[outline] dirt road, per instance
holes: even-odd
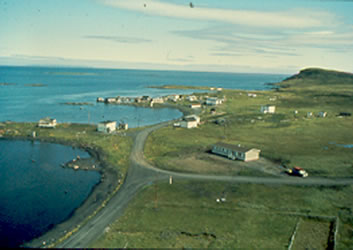
[[[76,248],[89,247],[91,243],[104,233],[104,230],[120,216],[122,215],[130,200],[140,191],[145,187],[151,185],[154,181],[161,180],[169,181],[169,176],[173,176],[174,179],[184,179],[207,180],[240,183],[272,184],[285,185],[306,185],[311,186],[315,185],[324,186],[349,185],[353,184],[353,178],[326,178],[312,177],[306,178],[288,177],[258,177],[236,176],[219,176],[181,173],[177,173],[159,169],[146,162],[143,153],[143,149],[148,135],[155,130],[171,124],[167,122],[147,128],[141,131],[136,135],[135,140],[130,158],[131,164],[125,182],[119,191],[110,201],[104,209],[103,209],[77,232],[68,239],[56,247],[69,248]]]

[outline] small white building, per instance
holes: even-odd
[[[188,128],[196,128],[200,123],[200,117],[199,117],[195,115],[190,115],[185,117],[184,117],[182,121],[180,123],[180,127],[186,128],[190,129]]]
[[[175,102],[176,102],[180,99],[180,95],[170,95],[169,97],[168,95],[168,100]]]
[[[48,117],[40,119],[38,123],[38,127],[43,128],[55,128],[57,124],[57,123],[56,119],[52,119]]]
[[[218,105],[223,103],[223,99],[220,99],[216,97],[210,97],[206,99],[206,105],[210,105],[213,106]]]
[[[247,93],[248,97],[253,97],[253,98],[257,97],[257,95],[253,93],[248,93],[248,95]]]
[[[319,117],[323,118],[327,116],[327,112],[320,112],[318,113],[318,117]]]
[[[265,106],[261,106],[261,113],[267,114],[268,113],[275,113],[275,111],[276,107],[273,105],[263,105]]]
[[[197,101],[197,97],[193,95],[189,96],[187,96],[186,99],[191,102],[196,101]]]
[[[180,127],[185,128],[189,128],[187,129],[193,128],[197,128],[198,124],[197,120],[195,118],[189,117],[191,118],[184,118],[180,123]]]
[[[116,121],[106,121],[98,123],[97,127],[97,131],[100,132],[107,133],[111,133],[115,131],[116,131]]]
[[[200,104],[192,104],[191,103],[190,108],[195,109],[201,108],[203,106]]]
[[[164,99],[161,97],[154,97],[156,98],[152,98],[151,102],[155,103],[162,104],[164,103]]]
[[[230,158],[228,159],[236,160],[236,159],[240,160],[245,161],[245,162],[258,160],[261,150],[254,148],[246,148],[239,145],[235,145],[223,143],[219,142],[221,143],[214,144],[212,149],[212,153],[224,156]]]
[[[311,112],[307,112],[307,118],[311,118],[313,115],[313,113]]]
[[[100,97],[98,97],[96,101],[99,102],[104,102],[104,98]]]
[[[110,97],[108,98],[106,98],[105,101],[107,103],[115,103],[116,102],[116,98]]]

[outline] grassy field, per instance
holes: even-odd
[[[178,170],[178,164],[170,164],[178,159],[190,156],[189,154],[202,153],[208,150],[212,144],[221,141],[233,144],[241,144],[245,146],[258,148],[262,150],[261,155],[266,158],[279,163],[285,163],[290,166],[297,165],[306,169],[312,176],[353,176],[353,149],[336,146],[353,144],[353,135],[352,131],[353,117],[338,117],[339,112],[348,112],[353,113],[353,81],[351,75],[331,74],[325,72],[325,77],[316,77],[307,73],[302,76],[285,81],[280,84],[284,88],[270,91],[250,91],[258,96],[254,98],[248,96],[246,91],[225,90],[218,94],[226,97],[226,103],[216,107],[218,115],[210,115],[210,107],[204,108],[200,119],[205,123],[196,129],[177,129],[170,127],[159,130],[152,134],[146,143],[145,154],[150,161],[162,168]],[[260,114],[260,106],[266,104],[276,104],[276,114]],[[323,118],[317,117],[317,114],[322,111],[327,112],[327,117]],[[218,119],[224,119],[225,123],[221,125],[214,123]],[[313,112],[313,117],[307,119],[307,112]],[[293,112],[297,110],[297,115]]]
[[[282,186],[254,185],[243,185],[175,180],[172,186],[166,183],[159,183],[148,187],[135,198],[129,206],[123,217],[111,224],[102,237],[91,246],[98,248],[124,247],[135,248],[147,247],[152,248],[213,248],[232,249],[236,248],[253,249],[284,249],[288,246],[290,238],[298,221],[303,220],[299,229],[297,238],[300,242],[294,242],[297,250],[303,245],[316,247],[328,242],[328,223],[306,218],[307,215],[328,216],[339,216],[341,223],[339,234],[338,249],[346,249],[353,244],[352,236],[352,210],[353,203],[351,199],[352,187],[341,187],[339,191],[334,188],[317,188]],[[217,203],[215,199],[226,197],[226,203]],[[315,230],[310,234],[310,230]]]

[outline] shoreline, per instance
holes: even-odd
[[[33,141],[51,143],[80,148],[82,150],[87,152],[91,157],[87,159],[93,159],[97,168],[88,170],[80,167],[80,171],[96,171],[100,173],[101,177],[98,183],[92,187],[90,194],[87,197],[78,207],[73,210],[71,214],[60,223],[55,225],[51,228],[50,228],[40,236],[22,244],[18,247],[25,247],[36,248],[51,244],[56,244],[56,242],[65,236],[83,223],[84,223],[86,218],[90,216],[104,204],[109,197],[119,186],[118,172],[102,159],[103,153],[96,149],[76,143],[54,138],[38,138],[34,139],[23,136],[5,136],[0,138],[0,140],[16,140]]]

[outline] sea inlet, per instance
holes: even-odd
[[[91,192],[95,185],[99,183],[100,179],[100,173],[93,171],[84,171],[80,170],[76,171],[68,168],[63,168],[60,166],[78,156],[82,158],[90,157],[87,152],[67,146],[49,143],[17,140],[0,140],[0,247],[17,247],[25,242],[37,237],[49,230],[55,225],[69,218],[76,208],[82,204]]]

